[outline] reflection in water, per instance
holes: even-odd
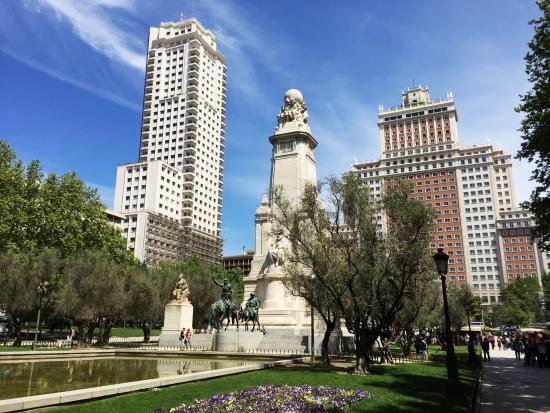
[[[216,360],[184,358],[140,358],[105,357],[101,358],[66,359],[8,362],[0,362],[0,400],[56,392],[156,378],[238,366],[255,363],[251,362],[232,360]]]

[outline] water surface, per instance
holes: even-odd
[[[197,372],[253,364],[257,363],[253,361],[235,360],[219,360],[196,358],[154,358],[132,357],[102,357],[98,358],[66,359],[8,361],[0,363],[0,400],[5,399],[86,388],[156,378],[187,374]]]

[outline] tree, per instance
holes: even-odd
[[[443,312],[441,291],[439,282],[435,281],[424,284],[413,297],[405,302],[403,309],[396,317],[395,330],[396,341],[400,345],[403,355],[407,356],[411,353],[411,349],[417,337],[417,333],[422,336],[428,333],[432,336],[435,332],[434,327],[438,327],[442,326],[441,320]],[[438,331],[444,331],[441,327]]]
[[[546,321],[550,320],[550,272],[546,272],[543,276],[542,279],[543,295],[544,305],[544,309]]]
[[[0,254],[0,307],[12,318],[16,337],[14,345],[21,345],[21,323],[25,320],[33,319],[38,309],[38,299],[37,290],[39,283],[46,281],[50,284],[49,293],[45,298],[43,306],[47,315],[53,304],[53,295],[58,287],[61,262],[55,250],[46,249],[37,253],[18,254],[11,252]]]
[[[388,190],[382,202],[378,202],[355,174],[347,174],[340,178],[330,178],[317,186],[310,184],[306,186],[299,206],[295,209],[283,195],[275,193],[272,197],[274,202],[274,232],[286,236],[292,245],[288,253],[290,262],[303,267],[304,271],[314,275],[318,286],[322,287],[340,311],[348,329],[354,336],[356,352],[356,371],[364,373],[368,371],[372,349],[377,338],[391,328],[406,302],[416,295],[419,286],[431,281],[434,277],[433,264],[428,248],[432,233],[433,212],[430,207],[415,199],[410,186],[403,182],[388,186]],[[383,212],[387,218],[389,230],[386,234],[381,229],[379,216]]]
[[[134,264],[134,258],[126,247],[126,242],[118,230],[107,219],[96,189],[88,187],[73,173],[58,176],[53,173],[44,178],[38,161],[31,161],[26,168],[21,162],[16,160],[15,154],[4,141],[0,141],[0,253],[37,251],[46,248],[55,248],[61,257],[65,258],[87,249],[103,249],[109,253],[114,260],[129,267]]]
[[[455,320],[455,326],[458,327],[457,331],[460,331],[463,325],[470,325],[471,318],[481,312],[481,300],[479,296],[475,295],[470,287],[466,284],[465,288],[453,288],[449,290],[450,300],[452,303],[450,306],[450,312],[454,314],[450,317]]]
[[[153,325],[160,323],[163,319],[164,306],[161,305],[158,285],[152,277],[144,271],[136,268],[128,273],[126,282],[127,284],[126,290],[128,291],[126,303],[125,315],[134,319],[143,330],[144,338],[144,342],[148,342],[150,338],[150,331]]]
[[[541,290],[536,278],[519,278],[508,284],[507,284],[502,294],[504,302],[505,314],[506,322],[518,326],[525,326],[535,321],[543,321],[541,294]]]
[[[542,12],[542,16],[529,22],[534,28],[534,35],[529,44],[530,50],[525,57],[527,75],[529,81],[532,85],[532,89],[521,97],[521,103],[515,110],[525,114],[520,130],[523,141],[517,155],[518,159],[526,159],[536,165],[532,173],[531,178],[537,185],[531,194],[529,201],[522,205],[530,210],[533,214],[537,223],[536,234],[539,238],[539,247],[550,251],[550,199],[549,195],[550,183],[550,141],[548,137],[550,133],[550,67],[549,63],[550,57],[550,0],[537,0],[537,4]]]
[[[62,287],[58,293],[56,311],[60,316],[72,319],[78,328],[80,337],[85,339],[86,343],[91,343],[96,329],[100,327],[101,333],[98,339],[98,344],[108,344],[114,322],[122,317],[126,303],[125,279],[122,267],[113,260],[111,256],[101,250],[89,250],[80,253],[68,259],[65,270],[62,275],[61,280]]]

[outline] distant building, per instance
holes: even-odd
[[[221,263],[222,240],[221,235],[221,220],[225,141],[226,69],[223,56],[217,49],[214,35],[194,18],[175,22],[161,23],[159,27],[150,27],[147,53],[139,162],[118,166],[115,199],[115,211],[124,215],[123,234],[127,239],[128,247],[140,261],[152,266],[165,259],[181,259],[193,254],[207,262]]]
[[[355,163],[352,168],[372,190],[376,197],[380,197],[384,191],[402,179],[408,180],[413,186],[416,197],[434,208],[436,212],[436,230],[431,246],[435,250],[441,246],[450,256],[448,277],[451,283],[461,285],[470,284],[485,302],[501,301],[501,289],[514,277],[540,277],[543,266],[549,267],[542,258],[538,259],[534,241],[530,238],[532,223],[527,211],[518,210],[513,185],[511,155],[485,144],[468,147],[459,147],[457,124],[458,117],[453,96],[449,93],[445,99],[431,99],[427,87],[418,87],[402,92],[402,105],[388,109],[380,108],[378,118],[381,158],[374,161]],[[512,230],[506,229],[509,225],[522,226]],[[383,218],[381,226],[386,227]]]
[[[228,256],[224,256],[222,260],[224,269],[228,270],[237,268],[241,268],[243,270],[243,274],[246,276],[250,273],[251,267],[251,263],[254,255],[254,251],[250,252],[245,251],[243,255]]]

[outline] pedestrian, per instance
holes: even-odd
[[[545,367],[546,363],[546,345],[541,334],[538,334],[537,336],[536,355],[537,359],[537,363],[539,367]]]
[[[494,350],[495,348],[495,337],[493,335],[489,335],[489,340],[491,345],[491,349]]]
[[[499,337],[497,340],[497,344],[499,351],[502,350],[502,341]]]
[[[488,361],[490,362],[491,360],[489,352],[490,344],[487,338],[488,337],[483,337],[483,342],[482,340],[481,346],[483,354],[483,361]]]
[[[428,347],[427,343],[423,337],[420,341],[419,346],[419,348],[422,359],[427,360],[428,358]]]
[[[468,364],[470,365],[477,366],[478,362],[477,356],[476,353],[476,341],[473,335],[469,338],[467,346],[469,359]]]
[[[185,348],[191,350],[192,346],[192,340],[193,334],[191,330],[190,329],[186,329],[188,330],[185,333]]]
[[[417,338],[414,343],[414,346],[416,354],[420,354],[420,339]]]
[[[182,329],[180,333],[180,337],[179,338],[181,345],[182,346],[184,346],[185,342],[185,329]]]
[[[516,337],[516,338],[513,343],[513,348],[515,352],[515,356],[517,360],[521,360],[521,353],[523,352],[524,348],[523,349],[523,344],[519,337]]]

